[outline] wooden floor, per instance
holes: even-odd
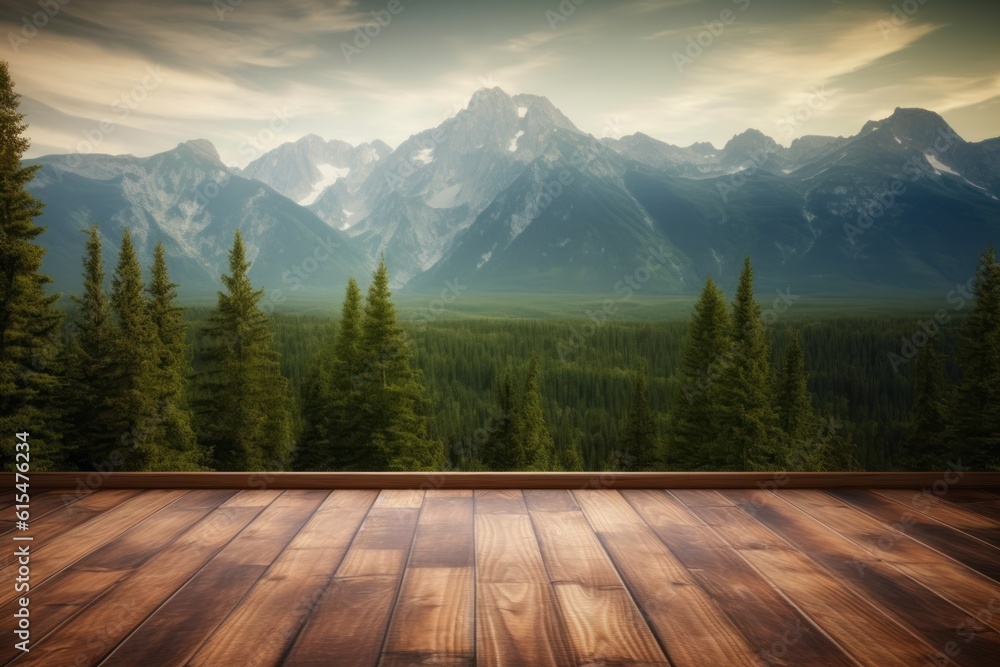
[[[9,629],[3,632],[0,663],[54,666],[253,665],[514,665],[687,665],[902,666],[1000,664],[1000,494],[956,489],[939,496],[906,490],[673,490],[492,490],[382,491],[121,489],[78,495],[52,491],[32,498],[30,582],[31,652],[17,652]],[[18,607],[13,582],[17,566],[4,548],[0,614],[8,625]],[[11,545],[13,511],[7,498],[0,528]]]

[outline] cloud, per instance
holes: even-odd
[[[668,134],[684,143],[708,139],[720,144],[740,130],[753,126],[771,135],[788,126],[780,122],[809,101],[813,91],[824,90],[827,98],[821,109],[812,109],[809,123],[802,123],[798,133],[776,138],[786,142],[795,136],[830,131],[836,123],[841,131],[854,131],[873,109],[871,90],[851,91],[852,78],[890,57],[906,50],[940,27],[929,23],[913,22],[900,27],[892,40],[883,40],[876,25],[881,14],[841,10],[786,24],[749,23],[742,15],[679,72],[669,93],[652,96],[641,104],[615,110],[622,126],[657,136]],[[890,76],[889,82],[912,88],[914,78]],[[676,37],[671,52],[684,54],[688,41]]]

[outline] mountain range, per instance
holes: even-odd
[[[28,190],[47,205],[39,222],[49,228],[39,239],[47,249],[44,266],[61,291],[80,291],[85,226],[97,221],[105,236],[107,260],[113,262],[123,227],[130,227],[141,259],[148,265],[156,242],[164,243],[173,277],[183,296],[215,293],[235,228],[243,231],[255,284],[287,295],[341,293],[349,275],[364,279],[380,256],[386,257],[394,287],[432,294],[456,283],[471,291],[612,294],[625,288],[677,294],[696,293],[709,273],[723,284],[734,281],[746,253],[752,257],[759,286],[798,293],[871,293],[899,289],[941,293],[969,279],[979,251],[1000,235],[1000,138],[967,143],[936,112],[897,108],[888,118],[867,122],[851,137],[803,136],[785,147],[754,128],[736,135],[720,149],[707,142],[680,148],[643,134],[599,139],[580,130],[544,96],[508,94],[495,87],[475,92],[468,106],[436,127],[414,134],[394,149],[378,140],[356,146],[310,135],[262,154],[242,169],[225,166],[210,141],[196,139],[154,156],[52,155],[25,161],[42,166]]]

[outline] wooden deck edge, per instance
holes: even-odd
[[[420,473],[388,472],[349,473],[339,472],[206,472],[200,473],[160,472],[148,473],[124,472],[34,472],[29,475],[32,489],[146,489],[161,488],[184,489],[518,489],[623,489],[627,488],[712,489],[756,488],[765,489],[844,488],[932,488],[938,495],[955,488],[1000,488],[1000,473],[952,471],[945,472],[898,473],[808,472],[764,472],[630,473],[599,472],[549,473],[488,473],[442,472]],[[1,488],[14,489],[14,473],[0,473]]]

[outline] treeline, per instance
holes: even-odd
[[[753,271],[747,258],[732,305],[709,278],[689,323],[651,324],[605,323],[580,336],[579,323],[481,319],[405,327],[399,323],[382,262],[365,296],[352,278],[337,323],[265,313],[259,306],[263,291],[251,285],[243,239],[236,233],[217,303],[207,314],[179,308],[161,245],[156,247],[147,285],[128,231],[108,282],[96,225],[87,231],[83,292],[68,323],[47,291],[35,219],[43,206],[24,189],[38,167],[21,168],[28,145],[5,63],[0,63],[0,388],[0,431],[30,434],[32,470],[201,470],[766,470],[941,469],[950,461],[972,469],[1000,470],[1000,268],[992,248],[982,254],[961,328],[939,327],[939,335],[917,339],[914,321],[905,319],[809,321],[801,330],[766,325],[753,293]],[[2,447],[5,470],[15,465],[14,440],[8,435]],[[900,336],[916,353],[899,360]]]

